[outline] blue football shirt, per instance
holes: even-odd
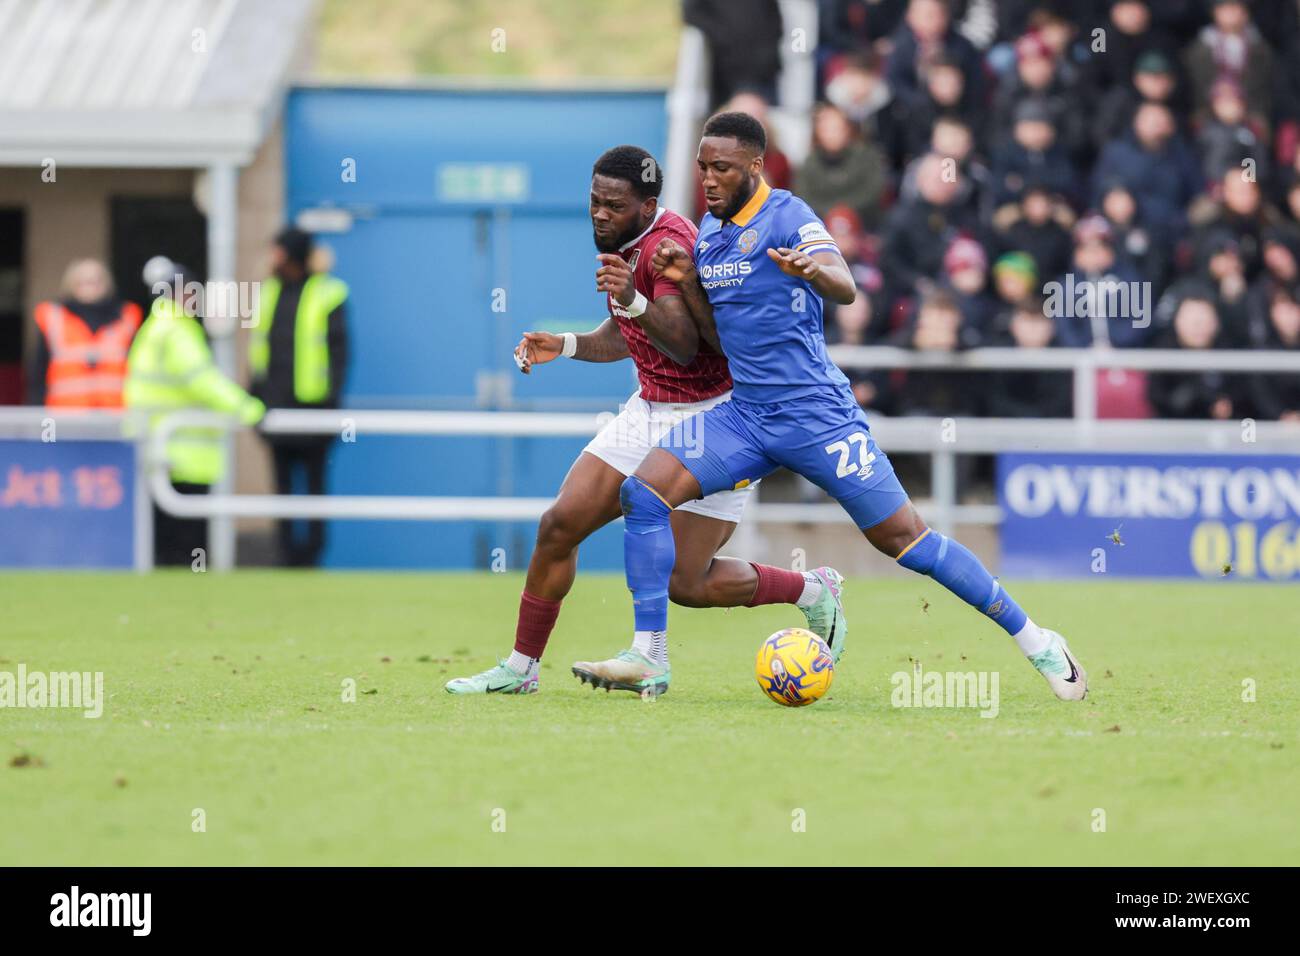
[[[768,248],[787,247],[809,253],[838,249],[823,223],[801,198],[763,183],[735,217],[722,222],[707,212],[693,249],[698,275],[711,303],[719,336],[734,382],[734,398],[752,402],[780,402],[810,394],[849,391],[848,381],[826,354],[821,295],[807,281],[786,275],[767,255]]]

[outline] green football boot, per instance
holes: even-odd
[[[500,661],[498,665],[473,676],[449,680],[445,686],[446,692],[454,694],[487,694],[492,693],[515,694],[535,694],[539,688],[538,674],[521,675],[505,665],[505,661]]]
[[[832,567],[820,567],[811,572],[823,584],[818,600],[808,607],[800,607],[807,621],[807,629],[822,637],[831,648],[834,662],[838,663],[844,651],[847,632],[847,623],[842,602],[842,592],[843,576]]]

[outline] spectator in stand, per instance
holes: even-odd
[[[1122,137],[1131,127],[1136,110],[1144,102],[1158,102],[1170,107],[1172,115],[1179,117],[1186,115],[1186,106],[1173,60],[1160,50],[1149,50],[1138,57],[1130,83],[1118,84],[1103,93],[1097,105],[1092,124],[1092,137],[1097,144],[1103,144]]]
[[[1213,299],[1222,334],[1221,338],[1225,347],[1245,347],[1248,343],[1248,294],[1249,288],[1237,241],[1227,230],[1216,230],[1207,236],[1201,247],[1201,255],[1196,274],[1196,282],[1207,282],[1213,290]]]
[[[1251,118],[1259,128],[1266,128],[1271,115],[1274,78],[1272,52],[1251,21],[1250,12],[1244,0],[1212,0],[1212,22],[1201,30],[1196,40],[1185,52],[1184,60],[1189,78],[1194,108],[1199,119],[1209,114],[1211,92],[1217,82],[1225,80],[1235,83],[1243,89]]]
[[[1147,227],[1140,217],[1138,201],[1120,180],[1103,186],[1100,211],[1110,226],[1113,244],[1119,261],[1127,263],[1143,279],[1152,283],[1154,297],[1160,297],[1167,283],[1170,264],[1169,243]]]
[[[1293,202],[1291,197],[1294,187],[1300,183],[1300,149],[1293,147],[1289,159],[1282,163],[1277,175],[1273,179],[1273,188],[1272,197],[1279,207],[1285,207],[1290,213],[1292,219],[1300,220],[1300,201]],[[1283,148],[1283,144],[1279,144],[1279,155]]]
[[[982,224],[992,219],[992,202],[994,193],[992,173],[978,158],[974,151],[974,141],[970,128],[965,121],[955,116],[941,116],[936,120],[931,136],[929,152],[911,162],[904,172],[899,189],[900,198],[908,201],[917,195],[917,173],[926,155],[933,153],[956,162],[955,172],[959,189],[953,205],[963,209]]]
[[[1072,202],[1078,202],[1078,174],[1065,147],[1059,143],[1049,107],[1041,99],[1033,98],[1021,102],[1015,109],[1012,141],[1005,143],[996,153],[993,163],[996,206],[1018,202],[1027,184],[1032,181],[1046,186],[1051,192],[1065,197]]]
[[[852,304],[835,306],[832,323],[827,330],[828,343],[834,345],[865,345],[880,344],[877,334],[880,325],[875,308],[875,299],[869,291],[860,287],[858,295]],[[858,403],[865,408],[882,409],[888,390],[888,370],[874,370],[848,369],[845,373]]]
[[[1070,230],[1074,223],[1074,215],[1068,204],[1056,196],[1042,183],[1032,182],[1027,185],[1019,203],[1006,205],[996,213],[993,221],[995,242],[999,252],[1019,250],[1027,252],[1034,258],[1037,274],[1045,276],[1054,276],[1063,273],[1068,266],[1073,251]]]
[[[886,77],[895,95],[910,102],[922,88],[928,71],[934,63],[942,58],[955,63],[963,75],[964,102],[982,108],[986,100],[982,58],[972,43],[953,28],[949,3],[944,0],[910,0],[904,22],[894,33]]]
[[[1134,116],[1132,128],[1123,138],[1108,143],[1103,149],[1093,172],[1093,207],[1100,204],[1102,184],[1122,183],[1133,195],[1142,197],[1144,217],[1164,236],[1180,236],[1186,227],[1186,207],[1201,190],[1203,181],[1194,154],[1178,133],[1170,109],[1164,104],[1148,102],[1141,105]]]
[[[1300,303],[1295,290],[1276,285],[1272,291],[1262,315],[1252,325],[1252,343],[1255,348],[1274,350],[1300,351]],[[1267,419],[1300,422],[1300,375],[1279,373],[1253,375],[1250,380],[1250,397],[1254,413],[1259,417]]]
[[[1263,137],[1263,130],[1250,121],[1246,113],[1246,102],[1239,84],[1235,80],[1224,79],[1215,83],[1210,96],[1210,115],[1200,123],[1196,138],[1204,179],[1208,182],[1221,181],[1228,172],[1242,173],[1248,170],[1257,180],[1265,181],[1269,179],[1270,159],[1267,141]]]
[[[769,103],[776,98],[776,80],[780,70],[780,46],[785,34],[778,0],[683,0],[683,22],[699,29],[704,35],[711,65],[711,87],[710,106],[712,111],[742,90],[758,91]]]
[[[842,111],[833,105],[823,104],[815,109],[811,152],[796,177],[795,191],[824,219],[828,210],[837,205],[848,205],[868,228],[875,228],[879,222],[881,197],[887,185],[886,157],[875,144],[863,140],[857,129]]]
[[[1285,195],[1285,205],[1290,216],[1293,221],[1300,222],[1300,179],[1297,179],[1289,188]]]
[[[907,373],[901,387],[897,390],[896,405],[899,414],[941,416],[978,414],[977,396],[982,393],[971,378],[972,373],[943,370],[910,369]],[[920,351],[951,353],[961,350],[973,338],[963,335],[961,311],[956,301],[946,291],[934,290],[924,296],[914,314],[896,336],[896,345]]]
[[[1069,372],[1016,370],[996,372],[989,377],[986,388],[986,411],[990,416],[1064,418],[1072,415],[1072,384]],[[1031,296],[999,317],[987,344],[991,346],[1030,349],[1048,348],[1058,345],[1056,324],[1045,314],[1042,299]]]
[[[1143,53],[1157,49],[1172,59],[1177,55],[1177,42],[1161,25],[1153,23],[1152,8],[1145,0],[1114,0],[1110,4],[1109,21],[1101,26],[1104,31],[1105,49],[1095,51],[1088,61],[1085,80],[1091,88],[1093,96],[1097,96],[1114,87],[1128,83],[1133,74],[1136,62]]]
[[[822,219],[839,249],[856,283],[874,297],[879,295],[883,285],[883,278],[877,263],[879,255],[879,245],[876,237],[863,231],[861,221],[854,210],[847,206],[837,206],[831,208]]]
[[[856,124],[861,127],[865,138],[879,144],[888,157],[891,169],[900,167],[905,149],[905,133],[908,121],[883,76],[883,70],[877,58],[866,53],[843,56],[834,73],[828,77],[825,89],[825,99],[840,109]]]
[[[1068,275],[1061,278],[1061,300],[1053,304],[1049,293],[1049,307],[1057,321],[1059,343],[1067,347],[1134,347],[1143,345],[1148,340],[1154,304],[1148,296],[1143,300],[1140,277],[1129,265],[1118,260],[1113,247],[1109,224],[1103,217],[1094,214],[1082,218],[1074,229],[1075,248]],[[1073,279],[1073,301],[1069,301],[1071,284],[1068,277]],[[1138,308],[1145,308],[1145,314],[1138,314]]]
[[[1213,370],[1199,372],[1153,373],[1148,377],[1148,393],[1150,401],[1159,417],[1177,419],[1211,418],[1221,420],[1233,419],[1244,408],[1242,384],[1238,377]],[[1156,343],[1158,347],[1197,350],[1225,347],[1222,330],[1213,300],[1213,293],[1189,293],[1179,303],[1171,326],[1163,330]]]
[[[903,161],[910,161],[927,150],[931,131],[936,120],[943,116],[958,116],[974,129],[981,116],[978,106],[970,101],[966,93],[966,79],[958,63],[946,54],[940,54],[929,66],[924,76],[921,88],[903,101],[906,107],[903,143]]]
[[[953,298],[962,313],[962,330],[970,346],[975,346],[991,332],[999,307],[998,300],[988,290],[988,261],[986,252],[979,242],[970,237],[963,236],[954,240],[949,246],[944,257],[945,282],[943,287]]]
[[[1038,276],[1033,258],[1027,253],[1019,251],[1002,254],[995,262],[993,267],[994,287],[999,301],[1002,308],[1014,307],[1032,295],[1038,294]]]
[[[873,297],[871,293],[859,286],[859,293],[854,302],[848,305],[836,304],[831,316],[831,321],[826,331],[828,344],[835,345],[879,345],[884,343],[876,333],[879,324],[876,319]]]
[[[1038,33],[1051,50],[1056,61],[1057,77],[1072,91],[1071,95],[1079,96],[1077,89],[1083,78],[1083,68],[1090,56],[1089,44],[1080,39],[1080,25],[1091,27],[1091,0],[1058,0],[1054,5],[1057,9],[1043,5],[1037,0],[1026,0],[1034,8],[1025,21],[1023,28],[1010,32],[1003,31],[1004,36],[1011,37],[1031,33]],[[1092,36],[1088,35],[1084,39],[1090,41]]]
[[[906,11],[907,0],[818,0],[819,47],[832,54],[864,49],[885,40],[898,28]]]
[[[1018,105],[1031,98],[1046,106],[1052,124],[1057,131],[1060,142],[1073,160],[1085,159],[1088,131],[1077,99],[1060,75],[1056,53],[1039,33],[1027,33],[1015,43],[1016,69],[1015,74],[1002,78],[994,100],[991,139],[997,141],[1010,137]]]
[[[1196,228],[1192,238],[1197,256],[1205,261],[1207,243],[1215,241],[1225,232],[1235,239],[1248,281],[1254,281],[1262,267],[1262,248],[1266,233],[1284,223],[1285,218],[1278,210],[1264,202],[1260,186],[1239,170],[1229,170],[1218,184],[1219,199],[1201,202],[1191,212]]]
[[[962,233],[975,233],[979,224],[969,208],[956,203],[961,191],[960,176],[951,176],[944,157],[929,153],[917,168],[917,192],[914,197],[900,201],[891,212],[885,225],[881,261],[890,300],[922,291],[921,286],[936,281],[941,273],[943,255],[951,239]]]
[[[1260,318],[1266,315],[1274,294],[1279,289],[1289,292],[1300,287],[1300,236],[1295,225],[1288,223],[1268,231],[1265,236],[1262,258],[1263,269],[1250,286],[1247,305],[1248,323],[1252,331]],[[1253,343],[1258,338],[1253,331],[1247,335]]]

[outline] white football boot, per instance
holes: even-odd
[[[1083,700],[1087,693],[1087,674],[1071,653],[1065,640],[1059,633],[1044,628],[1043,632],[1052,641],[1044,651],[1029,658],[1030,662],[1042,674],[1057,697],[1063,700]]]

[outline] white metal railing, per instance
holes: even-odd
[[[664,159],[664,186],[662,201],[667,207],[693,218],[695,171],[695,155],[701,123],[708,109],[710,60],[705,39],[701,30],[685,24],[681,31],[675,77],[667,97],[668,130]]]
[[[1300,372],[1300,352],[1241,350],[1117,349],[1109,348],[1048,348],[1044,349],[980,348],[957,352],[919,351],[890,346],[863,346],[838,345],[828,347],[829,357],[843,369],[878,369],[913,368],[967,370],[1016,370],[1029,371],[1064,370],[1073,372],[1074,418],[1088,422],[1096,417],[1096,371],[1118,369],[1149,371]]]
[[[236,429],[234,421],[212,412],[184,411],[165,416],[152,431],[141,418],[120,413],[0,407],[0,438],[135,440],[137,449],[135,490],[137,568],[151,565],[152,501],[166,512],[183,517],[232,519],[242,517],[427,520],[534,520],[552,503],[549,497],[496,497],[357,495],[181,495],[170,485],[166,441],[176,429],[192,425]],[[931,500],[920,503],[935,526],[948,531],[956,523],[997,523],[1002,517],[997,505],[964,505],[957,502],[956,456],[1018,450],[1172,453],[1225,453],[1250,455],[1300,452],[1300,424],[1255,422],[1248,442],[1239,421],[1097,420],[1086,415],[1073,419],[1022,419],[898,417],[872,416],[872,432],[887,452],[929,454],[933,462]],[[1300,373],[1300,353],[1224,352],[979,349],[957,354],[920,353],[896,348],[838,346],[831,350],[833,359],[846,366],[976,369],[1073,370],[1078,378],[1092,379],[1085,371],[1112,367],[1167,371],[1205,370]],[[268,434],[550,437],[588,437],[596,432],[603,417],[584,413],[325,410],[272,410],[258,428]],[[837,523],[845,520],[837,504],[759,502],[755,494],[745,523]],[[210,556],[214,568],[231,566],[233,555]]]

